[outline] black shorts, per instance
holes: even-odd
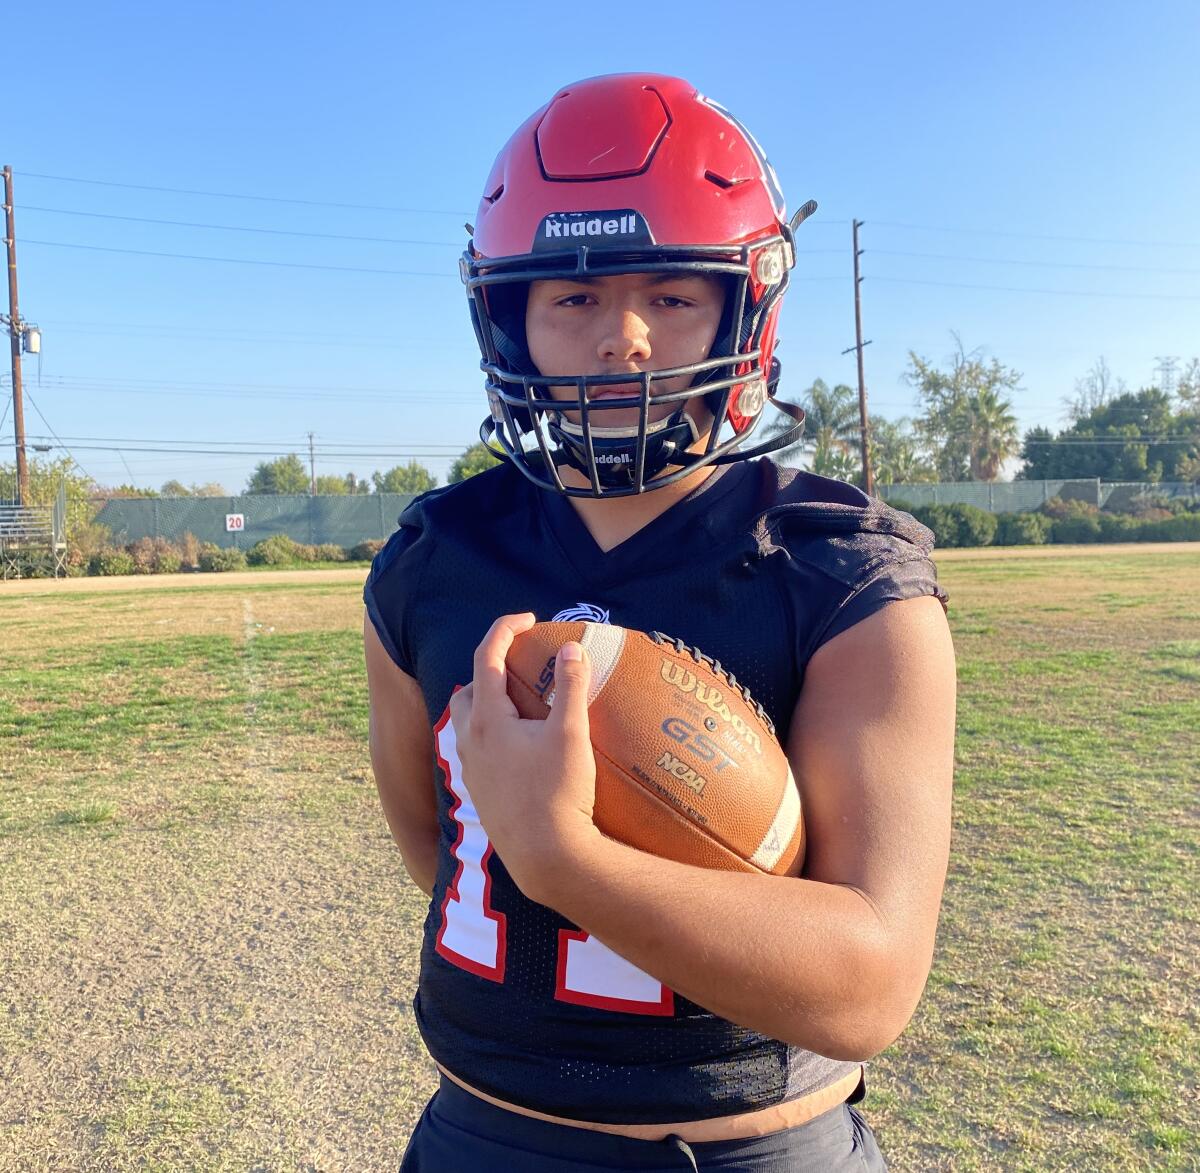
[[[849,1101],[800,1126],[755,1138],[686,1144],[676,1139],[648,1141],[554,1124],[513,1113],[489,1104],[444,1079],[416,1126],[400,1167],[402,1173],[594,1173],[617,1170],[664,1170],[724,1173],[796,1173],[801,1170],[825,1173],[887,1171],[870,1129]]]

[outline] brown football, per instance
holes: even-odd
[[[785,754],[765,713],[735,679],[702,653],[659,633],[647,634],[609,625],[578,622],[541,622],[516,638],[507,656],[508,692],[522,718],[545,719],[553,702],[555,658],[561,645],[572,640],[582,643],[592,667],[589,701],[590,728],[597,769],[594,821],[610,837],[647,852],[702,867],[784,875],[799,875],[804,860],[804,833],[800,797]]]

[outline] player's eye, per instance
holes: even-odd
[[[668,308],[685,308],[693,304],[689,299],[674,295],[663,295],[659,297],[658,302]]]
[[[560,306],[569,307],[573,307],[585,305],[589,299],[589,295],[585,293],[578,293],[556,299],[555,304]]]

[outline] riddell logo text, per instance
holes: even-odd
[[[575,237],[628,236],[640,233],[637,213],[626,213],[617,218],[600,218],[561,220],[548,217],[543,221],[544,239]]]
[[[595,460],[596,464],[618,464],[631,463],[632,457],[627,453],[621,453],[619,454],[606,454],[596,455]]]

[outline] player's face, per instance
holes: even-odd
[[[534,363],[542,374],[600,375],[623,374],[660,370],[702,361],[710,355],[724,305],[724,287],[712,276],[641,273],[581,279],[536,281],[531,284],[526,309],[527,344]],[[637,408],[607,411],[593,420],[597,427],[627,427],[637,422]],[[635,383],[590,387],[590,400],[636,396],[640,391]],[[683,391],[692,379],[687,375],[653,384],[654,395]],[[555,399],[577,400],[575,385],[550,388]],[[663,404],[650,409],[651,423],[669,415],[679,404]],[[703,408],[698,399],[688,410]],[[578,413],[565,413],[573,420]]]

